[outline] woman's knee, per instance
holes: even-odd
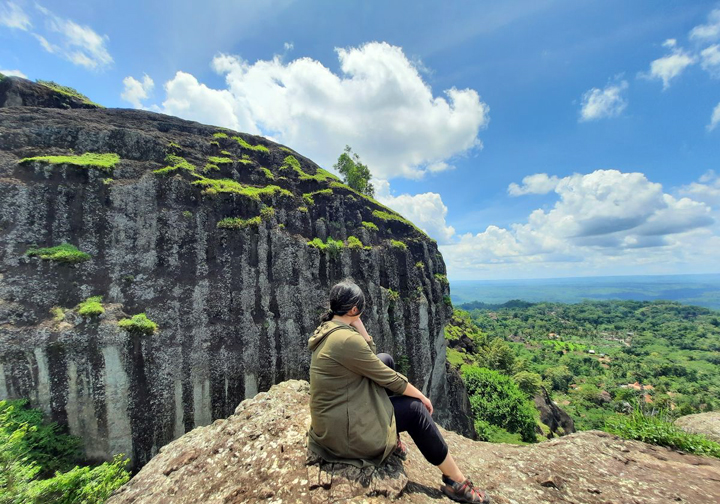
[[[395,370],[395,365],[393,357],[389,354],[385,353],[381,353],[377,354],[377,356],[384,364],[394,370]]]

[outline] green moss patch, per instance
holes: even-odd
[[[317,248],[322,251],[328,252],[332,257],[337,257],[341,251],[344,247],[344,242],[341,240],[336,240],[331,237],[328,237],[325,243],[319,238],[317,237],[312,240],[307,242],[307,245]]]
[[[134,332],[149,335],[155,333],[158,328],[157,324],[148,318],[145,313],[140,313],[130,318],[126,318],[119,321],[118,325],[122,328],[130,332]]]
[[[439,280],[439,282],[444,285],[448,285],[450,283],[449,282],[446,275],[435,273],[434,276],[438,282]]]
[[[338,182],[338,178],[325,170],[317,167],[315,175],[311,175],[302,170],[300,163],[294,156],[290,155],[284,158],[283,165],[278,169],[283,170],[290,168],[298,174],[300,180],[314,180],[318,182],[323,182],[330,178]]]
[[[39,257],[40,259],[73,264],[86,261],[92,258],[90,255],[79,250],[75,246],[65,243],[54,247],[34,249],[34,248],[29,250],[24,254],[30,257]]]
[[[228,138],[228,136],[226,133],[222,132],[217,132],[213,134],[213,138],[217,138],[215,139],[222,138]]]
[[[78,314],[84,317],[91,317],[98,316],[104,313],[106,311],[102,305],[102,296],[94,296],[88,298],[82,302],[78,306]]]
[[[211,179],[199,176],[199,180],[194,181],[192,185],[197,185],[205,187],[204,194],[232,193],[243,195],[259,202],[262,196],[278,194],[291,197],[294,195],[291,192],[276,185],[269,185],[262,187],[257,187],[245,185],[230,179]]]
[[[362,226],[369,230],[378,232],[377,231],[379,230],[377,225],[376,224],[372,222],[362,221]]]
[[[303,199],[310,205],[314,205],[314,197],[318,195],[332,196],[332,189],[322,189],[308,193],[303,193]]]
[[[269,153],[269,149],[261,144],[256,145],[252,145],[247,142],[239,136],[233,137],[233,139],[237,141],[240,146],[245,149],[256,151],[258,152]]]
[[[359,249],[370,250],[373,248],[370,246],[364,246],[361,240],[358,238],[354,236],[349,236],[347,240],[347,244],[348,248],[353,249]]]
[[[62,307],[56,306],[52,308],[51,308],[50,312],[53,318],[54,322],[58,323],[63,321],[65,317],[65,311]]]
[[[397,240],[391,240],[390,242],[392,247],[395,248],[403,250],[407,250],[407,246],[404,242]]]
[[[182,157],[170,154],[168,154],[165,159],[165,162],[169,164],[162,168],[153,171],[152,173],[157,174],[166,174],[182,169],[191,172],[195,172],[195,166],[190,163]]]
[[[210,156],[208,159],[209,162],[216,165],[225,164],[232,164],[234,159],[227,157]]]
[[[120,156],[113,153],[85,153],[81,155],[57,156],[41,156],[25,158],[18,162],[22,164],[34,162],[45,162],[53,165],[62,164],[67,164],[80,167],[89,168],[97,168],[110,172],[120,160]]]
[[[275,177],[272,172],[268,168],[262,167],[260,167],[260,169],[264,174],[267,179],[273,180],[276,178]]]
[[[308,208],[305,206],[301,206],[297,209],[301,212],[307,213],[308,212]]]
[[[51,89],[54,91],[64,95],[78,99],[84,103],[96,106],[100,108],[104,108],[103,106],[92,101],[86,96],[75,89],[71,87],[61,85],[53,81],[37,80],[36,79],[36,83]]]
[[[207,173],[211,171],[218,171],[221,169],[216,165],[211,163],[207,163],[203,169],[203,173]]]
[[[259,226],[262,221],[270,220],[275,214],[274,208],[267,206],[262,208],[259,215],[248,219],[234,218],[225,218],[217,223],[217,228],[234,229],[242,229],[253,226]]]

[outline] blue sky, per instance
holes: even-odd
[[[51,80],[74,87],[108,107],[139,107],[263,135],[289,145],[329,169],[345,144],[350,144],[373,171],[379,200],[401,212],[438,240],[452,280],[638,274],[706,273],[719,271],[720,224],[720,1],[459,1],[333,2],[274,0],[263,2],[134,2],[74,1],[40,2],[0,0],[0,71]]]

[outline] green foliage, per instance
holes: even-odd
[[[524,393],[529,397],[533,397],[538,391],[542,385],[542,379],[540,375],[536,373],[526,371],[522,371],[513,375],[513,380]]]
[[[397,302],[400,298],[399,292],[389,288],[390,289],[387,289],[389,300],[391,304]]]
[[[307,242],[307,245],[320,249],[321,251],[325,251],[329,253],[331,257],[336,258],[341,252],[344,247],[344,244],[342,240],[336,240],[330,237],[328,237],[325,243],[319,238],[317,237],[312,240]]]
[[[452,348],[446,348],[446,359],[451,365],[457,369],[460,369],[463,364],[468,364],[467,360],[466,353],[462,351]]]
[[[378,227],[375,223],[366,221],[362,221],[362,226],[371,231],[375,231],[376,232],[378,231]]]
[[[78,306],[78,314],[84,317],[91,317],[98,316],[104,313],[106,311],[102,305],[102,296],[94,296],[88,298],[82,302]]]
[[[168,148],[176,150],[181,150],[182,148],[180,145],[174,142],[169,142],[168,144]]]
[[[40,156],[24,158],[18,162],[22,164],[34,162],[44,162],[52,165],[65,164],[86,168],[97,168],[107,172],[111,172],[120,160],[119,155],[112,153],[88,153],[90,152],[79,155],[53,156]]]
[[[117,454],[112,461],[93,468],[77,466],[73,469],[65,473],[58,473],[52,478],[34,482],[28,490],[27,494],[31,502],[38,503],[69,504],[85,503],[90,504],[100,504],[106,501],[114,491],[130,480],[130,475],[126,468],[129,460],[124,458],[124,454]]]
[[[410,370],[410,362],[408,356],[403,354],[399,356],[395,363],[395,367],[397,371],[407,377]]]
[[[267,179],[273,180],[276,178],[275,177],[272,172],[268,168],[262,167],[260,167],[260,169],[264,174]]]
[[[90,255],[79,250],[73,245],[65,243],[54,247],[37,249],[35,248],[30,249],[24,254],[30,257],[39,257],[40,259],[73,264],[83,262],[91,259]]]
[[[213,138],[217,138],[215,139],[222,138],[228,138],[228,136],[226,133],[222,132],[217,132],[213,134]]]
[[[352,152],[351,147],[346,145],[344,151],[339,157],[336,164],[333,166],[343,177],[345,183],[353,189],[374,198],[374,186],[369,182],[372,176],[369,169],[365,164],[361,163],[358,154]]]
[[[715,442],[700,434],[689,433],[676,426],[672,421],[667,411],[660,411],[654,414],[644,411],[636,404],[633,412],[628,415],[617,415],[607,419],[605,427],[607,431],[627,439],[637,440],[648,443],[667,447],[701,455],[707,455],[720,458],[720,443]]]
[[[452,307],[452,301],[449,295],[444,295],[443,297],[443,301],[446,306],[448,306]]]
[[[425,268],[425,266],[424,262],[420,261],[418,261],[417,263],[416,261],[415,267],[419,269],[424,270]]]
[[[220,153],[226,156],[232,156],[232,153],[226,150],[222,150]]]
[[[563,365],[546,368],[543,372],[543,376],[548,380],[552,389],[553,390],[566,393],[568,392],[568,388],[574,377],[567,366]]]
[[[234,163],[232,158],[224,157],[213,156],[209,156],[208,159],[209,162],[216,165],[225,164],[230,164]]]
[[[193,215],[191,211],[187,210],[186,210],[181,214],[186,218],[191,218],[192,216]]]
[[[363,245],[361,240],[354,236],[349,236],[347,240],[348,244],[348,248],[353,249],[359,249],[363,248]]]
[[[227,218],[223,219],[217,223],[217,228],[238,229],[243,229],[252,226],[259,226],[262,221],[271,219],[274,216],[275,212],[274,208],[265,205],[261,210],[259,215],[248,219],[234,218]]]
[[[211,145],[219,148],[220,146],[219,142],[217,141],[210,141],[209,144]]]
[[[22,464],[36,465],[38,470],[32,475],[49,476],[55,471],[64,471],[71,468],[80,453],[80,438],[63,433],[63,429],[54,422],[48,423],[44,422],[42,411],[30,408],[28,399],[0,400],[0,439],[4,437],[6,442],[18,429],[24,432],[17,434],[14,442],[14,448],[22,455],[21,459]],[[4,457],[4,443],[0,441],[0,466]],[[4,471],[0,468],[0,482]],[[0,484],[0,490],[4,487]]]
[[[402,250],[407,250],[407,246],[404,242],[397,240],[392,239],[390,242],[392,247],[395,248]]]
[[[301,206],[297,209],[301,212],[306,213],[308,212],[308,208],[305,206]]]
[[[435,273],[434,276],[438,282],[439,282],[443,285],[449,285],[449,282],[446,275],[437,273]]]
[[[139,313],[130,318],[126,318],[119,321],[118,325],[122,328],[130,332],[135,332],[148,335],[155,333],[158,328],[157,324],[148,318],[145,313]]]
[[[63,321],[65,317],[65,311],[62,307],[56,306],[51,308],[50,312],[53,318],[53,321],[57,323]]]
[[[219,171],[220,169],[217,165],[209,163],[208,163],[204,166],[203,171],[203,173],[206,173],[212,171]]]
[[[100,105],[92,101],[86,96],[75,89],[71,87],[61,85],[53,81],[37,80],[36,79],[36,83],[42,85],[51,89],[57,92],[80,100],[84,103],[97,106],[97,107],[104,108]]]
[[[251,145],[239,136],[233,137],[233,139],[237,141],[242,148],[258,152],[269,153],[269,149],[265,146],[259,144],[257,145]]]
[[[152,173],[161,175],[169,173],[181,169],[191,172],[195,172],[195,166],[191,164],[182,157],[171,154],[167,154],[165,158],[165,162],[169,164],[162,168],[154,170]]]
[[[511,433],[519,433],[525,442],[536,442],[534,408],[515,382],[509,377],[488,369],[469,366],[464,366],[461,371],[470,397],[471,408],[475,418],[505,429]]]
[[[203,194],[213,195],[221,193],[233,193],[242,195],[257,201],[260,201],[261,196],[280,194],[286,196],[292,196],[292,192],[275,185],[269,185],[262,187],[257,187],[245,185],[230,179],[211,179],[202,177],[192,183],[206,188],[203,192]]]
[[[93,468],[72,466],[79,453],[81,439],[61,433],[56,423],[44,423],[41,410],[27,408],[27,399],[13,401],[0,401],[0,503],[23,503],[43,504],[48,503],[75,504],[82,503],[99,504],[105,501],[111,493],[129,480],[130,474],[124,468],[130,460],[123,460],[123,454],[116,455],[113,461]]]

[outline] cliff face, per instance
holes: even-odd
[[[383,468],[360,469],[342,464],[321,463],[308,455],[305,445],[305,433],[310,422],[308,382],[288,381],[241,403],[231,417],[192,431],[169,444],[132,479],[108,499],[108,504],[173,502],[178,503],[250,503],[259,502],[292,503],[349,502],[382,503],[391,498],[410,503],[451,502],[440,493],[440,471],[426,462],[408,435],[402,434],[409,447],[408,459],[403,462],[393,455]],[[720,459],[684,454],[634,441],[627,441],[601,431],[586,431],[530,446],[520,446],[477,442],[441,429],[453,456],[462,470],[478,487],[487,490],[495,504],[533,503],[538,504],[573,503],[592,504],[622,503],[663,504],[670,502],[713,504],[720,502]]]
[[[340,183],[308,159],[268,140],[149,112],[119,109],[49,109],[47,99],[43,107],[9,106],[0,109],[0,398],[27,397],[56,421],[69,425],[71,433],[84,437],[88,457],[102,459],[122,451],[131,457],[136,467],[142,466],[165,444],[197,426],[228,416],[239,402],[286,379],[307,378],[310,356],[305,343],[315,327],[331,284],[350,275],[365,291],[369,303],[364,320],[380,351],[408,358],[410,379],[430,396],[444,425],[469,423],[452,414],[448,406],[443,327],[451,311],[444,264],[435,242],[397,214]],[[121,329],[117,321],[144,311],[160,328],[154,335]],[[12,78],[3,80],[0,103],[18,104],[8,96],[27,96],[28,81]],[[42,258],[26,251],[68,243],[78,249],[68,257]],[[76,306],[90,296],[102,296],[105,312],[97,316],[80,316]],[[306,243],[316,238],[346,240],[354,235],[362,246],[317,248]],[[110,153],[102,161],[115,167],[82,166],[81,153]],[[43,156],[74,156],[31,160]]]

